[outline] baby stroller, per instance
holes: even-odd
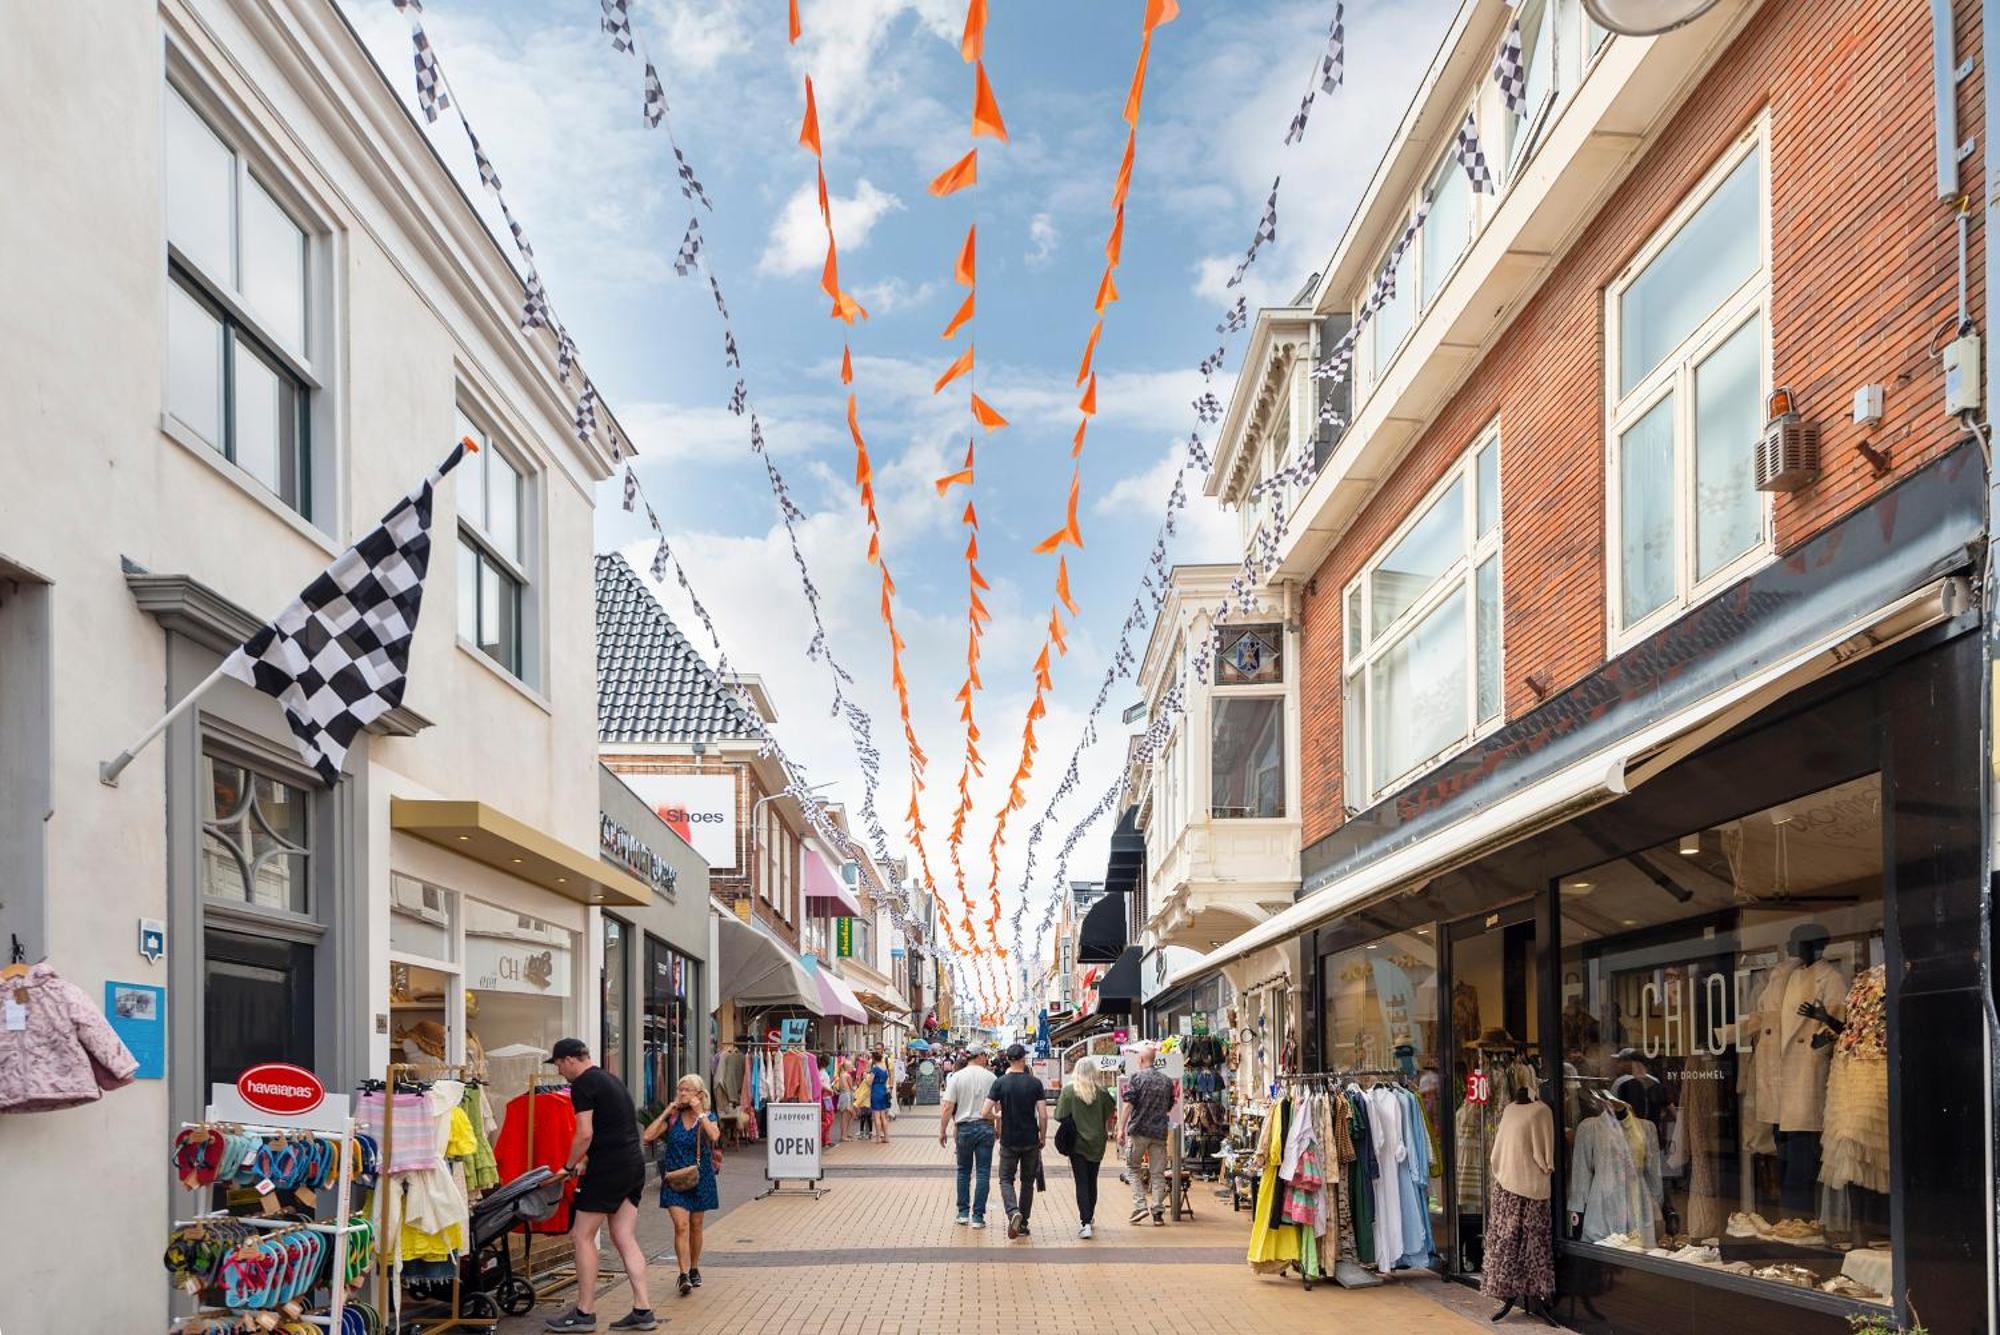
[[[513,1275],[508,1238],[517,1225],[545,1220],[561,1206],[565,1183],[547,1167],[534,1167],[511,1182],[493,1190],[471,1207],[468,1251],[461,1264],[461,1312],[468,1316],[526,1315],[535,1306],[537,1295],[526,1279]]]

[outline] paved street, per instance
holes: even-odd
[[[1296,1279],[1259,1278],[1243,1262],[1249,1220],[1198,1186],[1195,1218],[1161,1228],[1128,1225],[1125,1191],[1110,1163],[1104,1171],[1097,1239],[1080,1241],[1067,1163],[1050,1152],[1048,1195],[1038,1196],[1031,1239],[1008,1241],[996,1185],[989,1210],[994,1226],[982,1233],[954,1226],[952,1160],[936,1143],[934,1109],[902,1116],[889,1147],[850,1142],[827,1151],[827,1195],[748,1199],[762,1189],[762,1146],[732,1152],[722,1178],[723,1211],[709,1219],[703,1287],[686,1299],[675,1297],[671,1225],[650,1201],[641,1217],[656,1311],[677,1331],[912,1335],[951,1330],[999,1330],[1022,1335],[1131,1332],[1201,1335],[1211,1332],[1307,1332],[1349,1322],[1410,1335],[1468,1335],[1487,1308],[1468,1290],[1425,1277],[1352,1292],[1323,1284],[1307,1295]],[[630,1310],[629,1290],[614,1267],[600,1287],[600,1328]],[[538,1331],[564,1300],[499,1327],[509,1335]]]

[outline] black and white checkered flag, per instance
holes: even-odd
[[[1320,91],[1331,93],[1344,82],[1344,5],[1337,2],[1330,28],[1329,45],[1322,63]]]
[[[468,125],[467,131],[475,156],[475,161],[482,186],[497,195],[502,192],[502,184],[496,170]]]
[[[644,121],[649,128],[656,128],[661,124],[667,109],[663,85],[652,62],[648,60],[645,65],[644,80]]]
[[[1478,141],[1473,114],[1469,110],[1456,135],[1454,154],[1467,173],[1471,188],[1476,193],[1494,193],[1496,187],[1487,159]]]
[[[679,146],[675,144],[673,149],[677,165],[677,172],[684,196],[691,201],[699,201],[703,206],[712,210],[713,206],[703,187]]]
[[[415,26],[412,34],[416,77],[420,106],[428,122],[435,123],[441,111],[451,106],[449,95],[444,89],[437,59],[427,36],[421,26]]]
[[[358,732],[401,704],[431,550],[430,532],[437,484],[465,455],[468,442],[461,441],[435,470],[385,515],[377,526],[339,556],[279,616],[252,635],[225,660],[221,671],[280,701],[304,758],[330,786],[337,782],[347,750]]]
[[[1522,60],[1523,46],[1519,14],[1515,13],[1510,18],[1493,71],[1493,77],[1498,85],[1502,99],[1509,111],[1517,115],[1523,113],[1527,107],[1526,75]]]
[[[703,248],[703,239],[697,220],[691,218],[678,252],[673,262],[676,273],[684,277],[688,275],[696,265]]]
[[[635,50],[629,16],[629,0],[601,0],[602,14],[601,29],[610,35],[614,49],[622,53],[628,53]]]

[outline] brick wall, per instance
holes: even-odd
[[[1599,666],[1606,659],[1604,367],[1604,289],[1762,109],[1770,110],[1773,383],[1795,390],[1804,414],[1822,426],[1822,476],[1811,488],[1775,499],[1775,530],[1781,554],[1957,442],[1964,433],[1942,413],[1942,372],[1930,349],[1955,311],[1957,229],[1951,209],[1934,199],[1929,22],[1924,8],[1893,0],[1768,0],[1370,502],[1310,581],[1302,604],[1302,786],[1305,842],[1322,838],[1341,823],[1341,590],[1489,421],[1499,421],[1502,456],[1504,674],[1507,717],[1531,711],[1542,699],[1529,677],[1554,694]],[[1865,432],[1849,421],[1852,390],[1867,382],[1887,385],[1884,423]],[[1980,74],[1959,85],[1961,138],[1980,128]],[[1974,209],[1969,308],[1980,309],[1982,229]],[[1854,445],[1863,438],[1891,456],[1892,474],[1878,480]],[[1978,45],[1976,6],[1959,0],[1961,57]],[[1963,186],[1976,201],[1980,189],[1977,155],[1964,164]]]

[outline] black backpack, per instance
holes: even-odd
[[[1073,1116],[1059,1118],[1054,1138],[1054,1147],[1057,1153],[1067,1157],[1071,1155],[1075,1146],[1076,1134]]]

